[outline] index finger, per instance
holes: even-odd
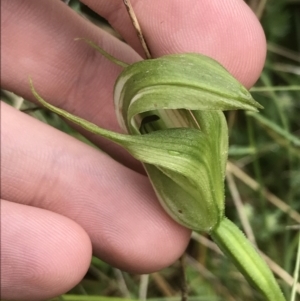
[[[215,59],[225,66],[237,79],[247,87],[251,87],[259,76],[264,64],[266,49],[265,36],[258,20],[249,7],[241,0],[230,0],[226,1],[218,0],[197,1],[191,0],[182,1],[178,0],[166,1],[154,0],[150,1],[130,0],[141,26],[152,55],[156,57],[171,53],[196,52],[207,55]],[[119,32],[130,45],[142,55],[143,51],[126,11],[123,1],[119,0],[106,1],[84,0],[82,1],[109,21],[112,26]]]

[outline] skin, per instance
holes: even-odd
[[[168,217],[159,204],[147,179],[141,171],[141,166],[122,150],[99,137],[85,133],[92,141],[111,156],[101,152],[2,103],[1,108],[1,168],[1,212],[2,225],[1,234],[1,298],[15,300],[43,300],[66,292],[78,283],[86,273],[93,253],[100,258],[121,269],[136,273],[149,273],[163,268],[173,263],[184,251],[189,240],[190,231],[180,226]],[[28,76],[32,77],[36,89],[49,102],[108,129],[121,131],[115,117],[112,99],[113,85],[122,68],[111,63],[82,42],[74,42],[74,38],[83,37],[93,40],[112,55],[126,62],[131,63],[141,59],[142,51],[129,18],[120,0],[86,0],[82,2],[107,19],[126,41],[128,45],[112,37],[79,16],[59,0],[3,0],[1,10],[2,46],[1,87],[34,101],[29,89]],[[262,28],[251,11],[242,0],[211,0],[199,1],[161,0],[143,1],[139,0],[132,3],[154,58],[168,53],[199,52],[213,57],[226,67],[242,83],[249,89],[258,78],[265,60],[266,44]]]

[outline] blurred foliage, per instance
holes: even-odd
[[[260,11],[262,24],[268,41],[268,51],[264,70],[255,87],[264,87],[265,91],[252,92],[255,99],[265,107],[259,114],[272,124],[268,128],[251,115],[241,111],[227,113],[230,135],[229,160],[241,169],[261,187],[255,191],[245,183],[243,177],[235,174],[236,184],[244,205],[243,209],[252,227],[259,248],[292,276],[294,269],[298,238],[297,231],[287,230],[286,226],[296,224],[295,220],[271,204],[268,195],[264,193],[265,189],[300,213],[300,149],[298,144],[292,142],[300,139],[300,27],[300,0],[280,0],[272,1],[248,0],[247,3],[256,11]],[[191,240],[187,250],[186,266],[189,300],[206,301],[264,300],[249,285],[230,262],[204,244]],[[93,257],[90,269],[82,282],[68,293],[53,300],[115,301],[139,299],[141,283],[143,277],[122,272]],[[168,268],[150,275],[147,290],[147,299],[153,301],[180,301],[181,277],[180,264],[177,262]],[[64,131],[87,143],[86,139],[53,113],[43,110],[36,110],[35,106],[6,91],[2,91],[2,99],[13,105],[22,103],[22,109],[26,109],[27,113]],[[108,23],[77,0],[70,0],[68,5],[98,25],[108,29]],[[231,193],[227,186],[226,197],[227,211],[226,215],[242,227]],[[292,290],[286,283],[278,278],[288,299]],[[281,86],[286,87],[279,92],[275,88]],[[288,88],[297,86],[298,90]]]

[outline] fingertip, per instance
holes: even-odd
[[[221,1],[217,0],[201,1],[197,2],[190,0],[185,2],[177,1],[174,2],[172,10],[173,14],[166,19],[166,12],[169,7],[166,2],[163,7],[156,7],[152,2],[153,14],[146,17],[151,25],[160,20],[166,21],[161,26],[157,24],[145,31],[153,31],[148,40],[153,51],[154,56],[160,56],[170,53],[197,52],[213,58],[223,65],[228,71],[244,85],[249,88],[257,81],[264,65],[266,54],[266,38],[262,27],[259,21],[251,9],[244,1],[236,0]],[[149,11],[151,3],[143,5],[144,10]],[[156,18],[156,21],[150,19]]]
[[[138,274],[150,274],[161,270],[171,265],[180,258],[185,251],[190,240],[191,231],[179,225],[174,225],[172,230],[164,233],[159,233],[159,230],[152,234],[148,229],[147,233],[147,237],[145,240],[145,235],[139,240],[139,244],[135,239],[127,249],[127,256],[134,260],[137,264],[132,265],[127,271]]]
[[[190,0],[182,1],[178,0],[168,1],[154,0],[150,1],[131,1],[153,57],[158,57],[172,53],[179,53],[196,52],[212,57],[223,65],[234,76],[248,88],[256,82],[264,65],[266,53],[266,39],[261,25],[253,12],[243,0],[208,0],[198,1]],[[112,25],[135,50],[143,54],[139,41],[123,4],[117,1],[106,1],[82,0],[89,6],[109,20]]]
[[[239,11],[235,21],[235,25],[232,26],[233,45],[234,49],[231,56],[227,57],[225,65],[236,78],[248,88],[252,87],[258,79],[264,66],[267,52],[267,46],[265,34],[262,26],[254,13],[244,1],[239,1]],[[234,0],[231,1],[231,11],[234,11]]]
[[[1,200],[2,231],[1,236],[2,275],[1,284],[1,294],[2,298],[12,300],[42,300],[57,296],[68,291],[78,283],[84,276],[90,264],[92,250],[90,239],[84,230],[74,222],[60,215],[41,209],[13,203]]]
[[[140,203],[127,212],[121,209],[122,214],[115,213],[115,223],[102,221],[103,225],[97,229],[98,233],[93,233],[94,240],[93,243],[95,255],[112,265],[120,269],[131,273],[140,274],[146,274],[158,271],[171,265],[183,254],[190,240],[191,230],[180,225],[167,215],[158,203],[152,201],[151,205],[144,206]],[[142,201],[149,202],[152,198],[147,198]]]

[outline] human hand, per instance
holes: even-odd
[[[1,294],[3,299],[27,300],[42,300],[58,295],[70,289],[84,276],[90,263],[92,248],[95,255],[119,268],[136,273],[148,273],[162,268],[174,262],[183,252],[188,242],[190,232],[172,221],[160,206],[146,177],[133,170],[140,170],[140,165],[119,148],[99,137],[84,133],[96,144],[124,165],[118,163],[110,157],[2,103],[2,189],[1,193],[2,235],[1,240],[2,269]],[[122,43],[80,17],[60,1],[22,0],[2,0],[2,87],[33,101],[28,82],[28,75],[32,77],[35,87],[44,98],[51,103],[108,129],[120,131],[115,116],[112,99],[113,85],[121,69],[110,62],[83,43],[73,41],[78,37],[84,37],[94,41],[118,59],[129,63],[142,59],[137,53],[143,53],[122,1],[87,0],[82,1],[108,20],[130,45]],[[168,53],[197,52],[208,55],[219,61],[245,86],[250,87],[259,76],[265,57],[265,39],[259,23],[242,0],[172,1],[132,1],[153,57],[157,57]]]

